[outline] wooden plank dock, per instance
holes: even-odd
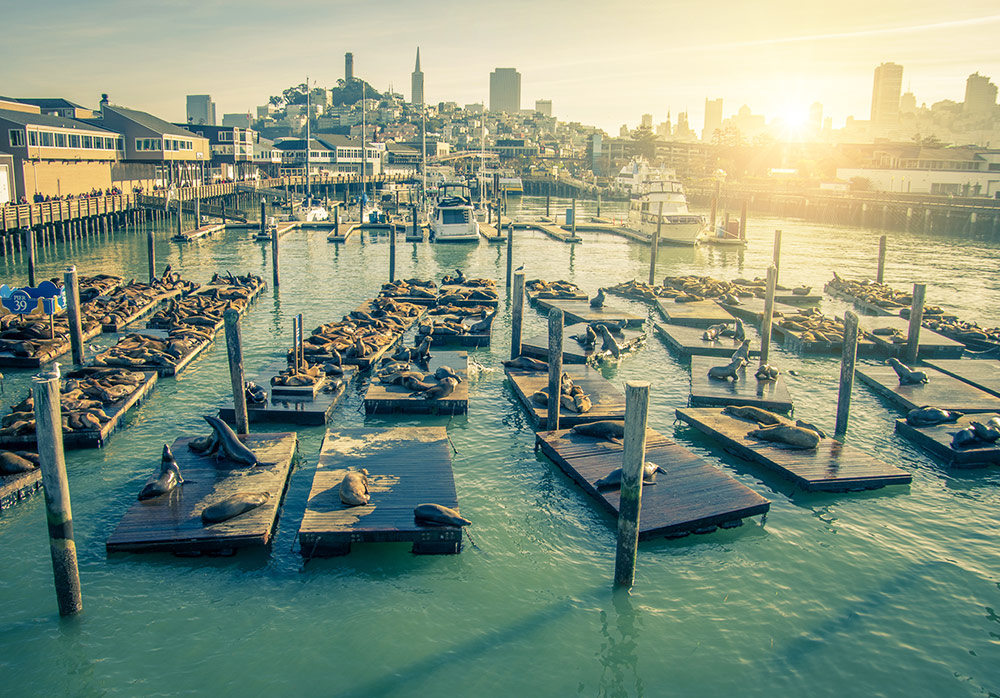
[[[805,354],[818,354],[841,353],[843,348],[841,341],[826,341],[806,339],[804,332],[794,331],[780,325],[777,320],[771,324],[773,335],[779,338],[784,346],[790,350]],[[877,345],[869,338],[859,334],[857,345],[857,356],[872,356],[879,352]]]
[[[557,225],[551,223],[540,221],[528,223],[514,223],[515,229],[529,229],[538,231],[557,241],[568,243],[576,243],[583,242],[581,238],[572,234],[571,230],[567,230]]]
[[[451,463],[451,453],[445,427],[399,427],[387,429],[330,429],[324,438],[299,534],[300,552],[305,559],[349,554],[352,543],[397,542],[412,542],[414,554],[436,554],[457,553],[461,551],[462,532],[460,527],[416,524],[413,509],[422,503],[434,503],[457,510],[458,503]],[[347,507],[339,499],[339,486],[348,470],[368,469],[370,501],[367,505]]]
[[[822,439],[815,450],[784,449],[768,442],[754,440],[748,437],[749,432],[759,428],[756,423],[729,416],[717,408],[683,408],[675,410],[677,418],[718,442],[723,448],[747,460],[756,462],[785,476],[804,489],[812,491],[840,491],[874,489],[890,485],[911,483],[912,476],[907,472],[878,460],[851,446],[831,438]]]
[[[342,398],[350,381],[357,374],[354,367],[344,367],[343,384],[334,388],[333,378],[328,378],[326,384],[313,396],[307,395],[290,395],[276,394],[269,380],[287,368],[287,361],[279,360],[268,365],[254,378],[254,382],[268,392],[268,400],[262,404],[247,404],[248,420],[253,423],[267,422],[292,423],[306,425],[321,425],[326,423],[332,411]],[[219,417],[225,421],[235,425],[235,412],[231,398],[219,409]]]
[[[607,357],[610,358],[610,354],[602,351],[602,340],[599,335],[594,348],[587,348],[574,339],[574,335],[584,334],[586,325],[579,323],[572,325],[566,325],[563,329],[563,363],[581,364]],[[548,357],[548,334],[544,333],[522,340],[521,354],[527,356],[547,361]],[[646,335],[645,331],[626,328],[622,331],[623,337],[616,337],[624,355],[633,352],[645,341]]]
[[[687,303],[678,303],[671,299],[657,298],[654,303],[665,320],[671,324],[704,328],[717,324],[733,323],[734,317],[715,301],[711,300],[696,301]]]
[[[784,305],[802,306],[819,305],[823,298],[823,295],[810,294],[802,295],[776,290],[774,299],[776,303],[786,304]]]
[[[901,385],[894,370],[889,365],[864,365],[857,368],[857,377],[899,409],[907,411],[924,406],[932,406],[947,410],[959,411],[963,413],[982,413],[1000,411],[1000,397],[992,395],[958,379],[929,367],[920,367],[929,377],[929,383],[914,385]]]
[[[37,468],[29,472],[4,476],[0,476],[0,511],[11,507],[17,503],[31,496],[42,489],[41,474],[41,469]]]
[[[441,366],[450,366],[462,379],[452,393],[444,398],[429,400],[418,397],[412,397],[413,391],[398,385],[387,385],[371,380],[363,401],[366,415],[400,413],[449,415],[468,413],[469,392],[468,377],[468,354],[464,351],[433,351],[426,372],[432,373]]]
[[[492,308],[498,307],[499,299],[496,286],[490,287],[471,286],[454,284],[440,286],[439,290],[437,304],[445,303],[459,307],[465,307],[486,306]],[[454,299],[446,301],[441,300],[446,296],[458,294],[471,291],[480,291],[483,290],[492,290],[497,297],[478,299],[471,298],[465,299]]]
[[[327,236],[327,241],[331,243],[346,243],[351,236],[356,232],[361,230],[361,227],[357,221],[353,221],[339,220],[339,231],[333,227]]]
[[[260,458],[261,464],[251,468],[226,461],[216,461],[215,457],[195,454],[187,447],[193,437],[182,437],[173,441],[172,450],[185,483],[165,495],[133,503],[106,542],[106,552],[161,552],[192,553],[230,551],[238,548],[265,547],[271,542],[292,468],[297,446],[296,433],[255,433],[238,438]],[[206,507],[239,492],[266,493],[270,496],[263,505],[227,521],[206,526],[201,522],[201,513]],[[157,461],[148,463],[150,474],[157,472]]]
[[[204,225],[200,227],[175,234],[171,237],[171,241],[186,243],[201,239],[212,235],[217,232],[225,230],[226,226],[220,223],[216,224]]]
[[[573,301],[581,301],[579,302],[589,301],[589,296],[581,291],[578,293],[567,293],[564,297],[549,299],[548,300]],[[530,304],[535,304],[540,300],[546,300],[540,295],[547,292],[544,290],[537,290],[533,291],[526,288],[525,291],[525,295]]]
[[[860,315],[859,320],[859,328],[868,334],[867,338],[874,342],[886,355],[899,357],[905,352],[906,342],[893,342],[893,335],[875,334],[876,330],[897,330],[896,336],[904,340],[908,334],[909,321],[897,316],[870,316]],[[922,326],[919,336],[918,358],[959,359],[964,352],[965,345]]]
[[[624,320],[628,327],[642,327],[647,317],[633,314],[623,309],[607,305],[602,308],[591,308],[588,301],[538,298],[536,308],[543,309],[547,315],[549,309],[557,307],[563,310],[566,324],[598,322],[604,321],[616,323]]]
[[[954,448],[951,444],[954,433],[969,426],[970,421],[984,422],[993,417],[1000,417],[1000,414],[987,414],[965,415],[956,422],[926,427],[915,427],[908,424],[905,419],[897,419],[895,426],[896,431],[923,450],[940,459],[948,466],[958,468],[966,468],[983,467],[1000,462],[1000,442],[991,444],[977,441],[973,446],[964,448]]]
[[[965,360],[953,359],[928,359],[923,362],[931,367],[988,393],[1000,397],[1000,360],[986,359]]]
[[[898,315],[900,307],[896,306],[885,308],[869,302],[865,301],[860,298],[835,287],[832,282],[827,282],[824,287],[824,292],[833,297],[851,303],[859,310],[870,315],[883,316],[891,316]]]
[[[696,356],[691,358],[691,384],[689,398],[689,406],[717,406],[724,407],[729,405],[748,406],[756,406],[767,410],[786,413],[792,411],[793,403],[782,374],[775,380],[758,381],[753,374],[757,367],[753,365],[743,367],[738,373],[740,380],[736,381],[712,379],[708,377],[708,369],[726,362],[710,357]]]
[[[603,378],[599,371],[588,366],[568,365],[563,369],[591,400],[592,408],[589,412],[579,413],[568,410],[564,407],[560,408],[560,424],[569,427],[588,422],[611,419],[616,420],[624,420],[625,402],[624,394],[611,382]],[[518,398],[536,424],[544,424],[547,417],[547,408],[533,403],[530,398],[533,393],[548,389],[548,371],[529,371],[513,368],[505,368],[505,372]]]
[[[214,343],[214,337],[223,324],[221,320],[211,333],[213,337],[202,341],[197,344],[186,354],[180,358],[174,366],[148,364],[124,367],[137,371],[155,371],[162,377],[176,376],[182,372],[207,349]],[[163,342],[168,336],[170,331],[157,329],[147,328],[136,330],[135,334],[148,336]]]
[[[18,356],[11,352],[0,352],[0,367],[23,368],[39,368],[44,364],[50,362],[71,351],[71,344],[68,337],[45,346],[44,350],[31,356]],[[84,328],[82,336],[85,342],[101,334],[101,325],[93,324],[88,329]]]
[[[136,308],[133,313],[117,322],[106,323],[102,323],[101,327],[101,331],[105,333],[115,333],[123,331],[125,327],[148,315],[162,303],[170,299],[179,296],[183,292],[178,288],[160,294],[150,300],[145,304]]]
[[[704,335],[704,329],[686,326],[653,322],[653,328],[657,335],[672,349],[683,357],[698,356],[729,357],[739,348],[741,342],[729,337],[720,337],[714,340],[705,340]],[[757,339],[752,328],[747,327],[748,338]],[[759,349],[752,349],[748,352],[751,357],[759,355]]]
[[[476,348],[477,347],[490,347],[492,328],[495,317],[490,322],[490,328],[484,332],[474,334],[467,332],[473,325],[485,319],[485,313],[463,317],[460,322],[466,329],[466,334],[459,335],[453,334],[441,334],[431,333],[431,347],[452,347],[456,346]],[[421,342],[428,335],[419,333],[419,328],[415,339],[415,343]],[[434,316],[430,319],[438,319],[442,316]]]
[[[640,518],[639,540],[646,540],[656,537],[678,537],[692,533],[708,533],[719,527],[728,528],[740,525],[743,519],[767,512],[771,503],[727,474],[666,437],[650,429],[646,437],[646,460],[661,466],[665,471],[658,474],[655,484],[645,485],[642,490],[642,514]],[[607,440],[577,434],[568,429],[554,432],[539,432],[535,439],[542,452],[576,482],[610,514],[617,518],[620,499],[620,489],[598,489],[594,483],[622,464],[622,446]]]
[[[720,306],[733,316],[754,324],[758,325],[762,322],[765,309],[765,298],[741,298],[739,304],[733,304],[720,301],[716,301]],[[800,313],[800,309],[776,300],[773,309],[773,317],[778,318],[787,315],[796,315]]]

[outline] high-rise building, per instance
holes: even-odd
[[[536,100],[535,105],[535,111],[547,117],[552,117],[552,102],[549,98],[549,100]]]
[[[652,114],[646,114],[642,114],[640,122],[640,127],[642,128],[652,130],[653,119]]]
[[[424,105],[424,74],[421,70],[420,65],[420,55],[418,46],[416,54],[415,68],[411,75],[411,103],[417,105]]]
[[[965,97],[963,108],[964,113],[976,115],[989,115],[996,106],[998,89],[987,76],[980,76],[978,72],[971,75],[967,78]]]
[[[187,122],[197,125],[216,125],[216,105],[211,99],[210,95],[187,95],[186,110]]]
[[[900,96],[900,114],[911,114],[917,111],[915,95],[909,90]]]
[[[874,128],[882,128],[894,126],[898,121],[902,79],[903,67],[894,63],[889,62],[882,64],[875,69],[874,73],[873,92],[871,110],[871,123]]]
[[[497,68],[490,74],[490,102],[489,109],[493,112],[500,112],[515,113],[520,111],[521,95],[521,75],[515,68]]]
[[[347,52],[345,55],[345,82],[351,82],[354,78],[354,64],[353,53]]]
[[[702,140],[707,142],[711,140],[716,130],[721,129],[723,120],[723,98],[718,98],[713,100],[705,99],[705,108],[704,127],[702,133]]]

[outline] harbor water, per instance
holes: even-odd
[[[58,619],[41,494],[0,514],[0,696],[515,696],[997,696],[1000,692],[1000,470],[950,471],[893,433],[897,411],[857,382],[847,442],[913,474],[912,485],[857,493],[807,494],[777,475],[728,455],[693,430],[675,423],[674,410],[687,404],[689,371],[651,332],[643,350],[601,373],[619,386],[630,379],[651,381],[650,426],[688,447],[771,501],[770,513],[730,530],[641,543],[632,593],[612,592],[616,522],[554,465],[534,450],[534,430],[504,379],[501,362],[509,353],[510,307],[503,294],[506,246],[405,244],[399,239],[396,275],[437,279],[455,269],[498,280],[502,298],[491,347],[471,351],[468,417],[365,417],[355,383],[329,421],[338,426],[446,425],[454,446],[453,465],[461,512],[475,523],[461,555],[413,556],[407,544],[355,545],[349,556],[303,563],[296,539],[325,427],[276,427],[299,432],[299,452],[271,551],[224,558],[105,554],[104,543],[157,465],[162,444],[208,431],[200,415],[214,413],[230,391],[224,337],[177,378],[166,378],[104,448],[66,453],[85,612],[71,619]],[[295,231],[281,239],[281,290],[268,288],[242,320],[247,378],[281,355],[291,342],[292,318],[302,312],[307,330],[351,311],[387,281],[389,244],[368,233],[336,246],[319,233]],[[757,217],[749,222],[746,250],[661,247],[656,277],[691,273],[725,279],[762,277],[771,258],[773,230],[782,229],[780,284],[812,286],[816,294],[835,271],[849,278],[874,277],[880,231]],[[926,282],[928,302],[985,325],[1000,325],[1000,240],[891,232],[885,280],[899,289]],[[587,291],[648,275],[649,249],[613,235],[581,232],[582,244],[568,245],[527,230],[515,234],[514,261],[531,278],[572,280]],[[157,230],[157,261],[203,284],[218,270],[271,276],[269,246],[236,229],[184,247],[172,242],[165,224]],[[146,276],[146,236],[140,230],[38,250],[39,279],[59,276],[70,262],[83,274],[105,272],[140,278]],[[798,416],[833,431],[839,372],[836,356],[799,356],[776,344],[771,360],[785,371]],[[4,409],[25,396],[32,371],[5,369]],[[0,259],[3,282],[26,284],[26,261],[20,254]],[[511,199],[511,216],[529,218],[544,212],[544,198]],[[544,332],[546,318],[526,306],[524,337]],[[608,302],[647,315],[649,306],[613,297]],[[823,311],[840,315],[848,306],[825,297]],[[603,216],[622,216],[622,204],[604,203]],[[580,219],[594,213],[594,202],[578,202]],[[552,211],[564,211],[570,201],[552,199]],[[87,343],[111,344],[114,334]]]

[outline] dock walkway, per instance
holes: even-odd
[[[654,304],[666,321],[670,324],[701,328],[706,328],[713,325],[734,323],[734,317],[714,300],[695,301],[686,303],[679,303],[671,299],[657,298]]]
[[[212,235],[217,232],[224,231],[226,227],[223,223],[216,224],[204,225],[197,228],[181,232],[176,234],[171,237],[171,241],[185,243],[195,241]]]
[[[934,359],[923,362],[928,366],[993,395],[1000,397],[1000,360],[986,359],[967,360],[949,359]]]
[[[588,366],[570,365],[564,366],[564,370],[592,401],[592,409],[584,413],[579,413],[568,410],[564,407],[560,408],[560,425],[569,427],[588,422],[603,420],[624,420],[625,395],[612,383],[604,378],[598,371]],[[547,418],[547,407],[538,405],[531,401],[531,397],[535,392],[548,390],[548,371],[530,371],[513,368],[505,368],[505,372],[518,398],[536,424],[544,424]]]
[[[756,369],[755,365],[745,366],[737,372],[741,380],[736,381],[708,378],[708,369],[727,363],[726,359],[698,356],[691,359],[691,384],[689,398],[689,405],[706,407],[715,406],[724,407],[729,405],[746,406],[756,406],[770,411],[786,413],[793,411],[793,402],[786,386],[784,376],[780,374],[776,380],[757,380],[753,374]]]
[[[606,305],[601,308],[592,308],[587,301],[539,298],[536,303],[536,309],[543,309],[547,315],[549,309],[557,307],[563,310],[566,324],[599,322],[603,321],[617,323],[624,320],[628,327],[641,327],[646,320],[645,316],[636,315],[618,307]]]
[[[983,467],[1000,462],[1000,445],[996,443],[990,444],[978,441],[970,447],[956,448],[952,446],[952,437],[955,432],[968,427],[971,421],[985,422],[994,417],[1000,417],[1000,414],[988,413],[962,416],[957,422],[925,427],[915,427],[908,424],[905,419],[897,419],[895,426],[896,432],[916,445],[923,450],[940,459],[948,466],[958,468],[968,468]]]
[[[959,411],[963,413],[983,413],[1000,411],[1000,398],[944,373],[929,367],[919,367],[930,377],[927,384],[901,385],[897,375],[891,366],[883,365],[866,365],[857,367],[857,375],[859,379],[898,408],[907,411],[927,405],[947,410]]]
[[[440,351],[436,350],[431,353],[431,358],[425,372],[432,373],[442,366],[447,366],[453,369],[462,379],[451,394],[442,398],[429,400],[418,396],[413,396],[413,391],[398,385],[388,385],[380,383],[373,379],[370,383],[364,398],[364,406],[366,414],[378,414],[401,413],[451,415],[468,413],[469,398],[468,369],[468,354],[464,351]],[[416,372],[423,369],[414,363]]]

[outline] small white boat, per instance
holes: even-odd
[[[440,188],[430,221],[430,241],[435,242],[479,242],[480,237],[479,226],[472,202],[470,188],[464,183],[443,183]]]
[[[301,204],[295,211],[294,216],[295,220],[306,222],[322,222],[330,220],[330,215],[328,210],[315,198],[311,199],[308,198],[303,200]]]
[[[736,230],[728,230],[723,226],[719,225],[715,227],[714,231],[709,227],[705,227],[699,235],[698,241],[705,244],[710,244],[723,246],[744,247],[747,245],[746,239],[739,236],[737,223]]]

